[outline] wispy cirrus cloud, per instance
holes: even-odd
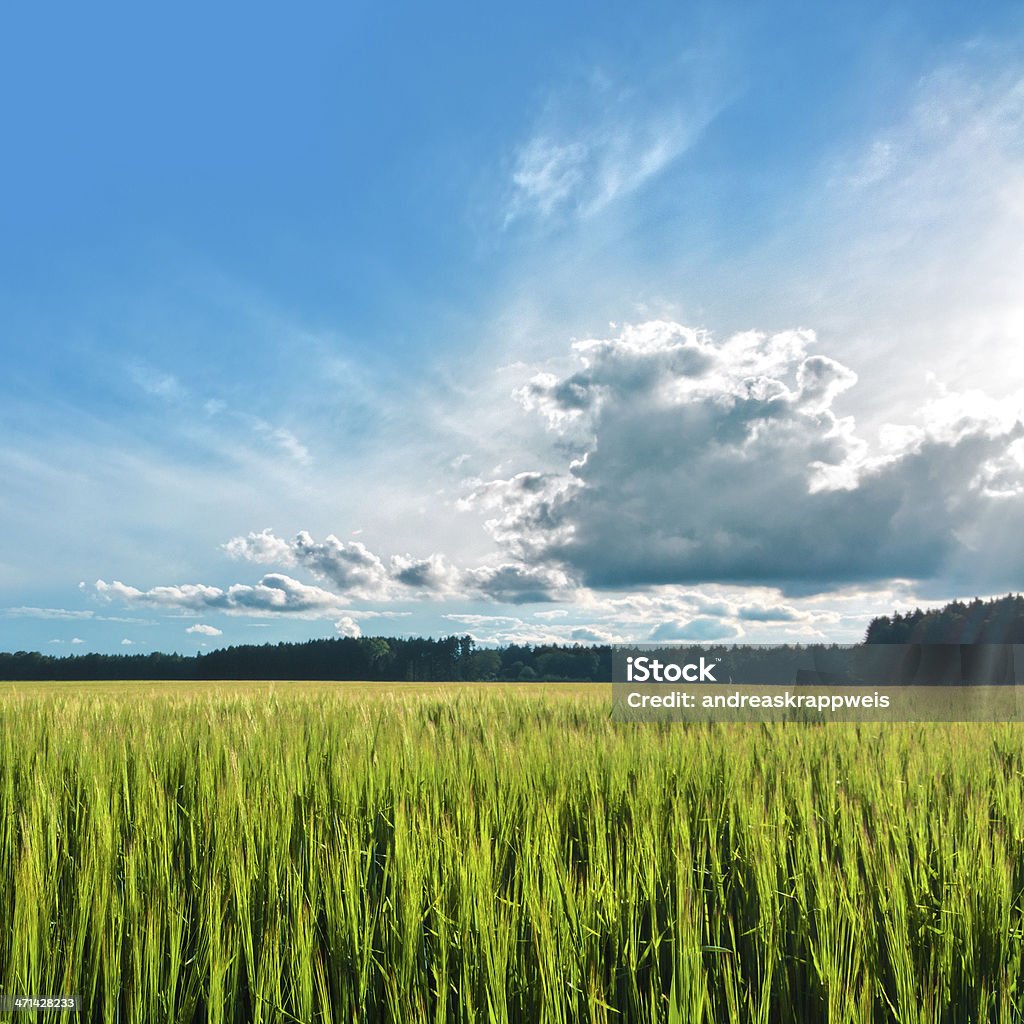
[[[153,624],[151,620],[147,620],[118,616],[98,615],[93,609],[71,609],[25,606],[16,606],[0,609],[0,615],[11,618],[21,618],[47,620],[87,620],[94,621],[128,623],[140,625],[149,625]]]
[[[89,619],[95,617],[95,612],[87,609],[82,610],[25,606],[17,606],[3,609],[2,614],[7,617],[22,618],[31,618],[61,620]]]
[[[529,136],[514,149],[503,213],[505,227],[520,219],[565,216],[587,218],[636,191],[682,156],[694,143],[722,106],[722,97],[709,86],[710,77],[695,60],[669,62],[645,81],[624,81],[598,68],[549,96]]]
[[[776,247],[758,253],[765,280],[774,275],[777,291],[832,335],[842,339],[842,355],[855,365],[865,385],[858,397],[863,410],[877,422],[914,402],[927,372],[946,384],[982,388],[997,398],[1024,385],[1024,370],[1018,357],[1024,310],[1020,281],[1024,270],[1024,87],[1018,38],[976,40],[918,79],[888,120],[857,139],[844,138],[822,166],[822,183],[794,218],[795,236],[784,236]],[[782,269],[790,253],[797,254],[791,281]]]

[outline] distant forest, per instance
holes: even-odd
[[[122,655],[89,654],[54,658],[37,652],[0,653],[0,680],[178,679],[187,680],[224,679],[270,679],[420,681],[498,680],[505,681],[610,681],[612,648],[608,646],[509,645],[501,648],[478,648],[470,636],[451,636],[438,639],[373,637],[318,639],[305,642],[233,646],[194,656],[161,653]]]
[[[1024,644],[1024,596],[1010,594],[1005,597],[984,602],[977,598],[969,603],[955,601],[941,608],[922,611],[918,608],[908,613],[877,617],[869,624],[864,639],[866,643],[993,643]]]
[[[513,644],[497,648],[480,648],[469,636],[449,636],[438,639],[373,637],[320,639],[305,642],[234,646],[194,656],[161,653],[122,655],[89,654],[59,657],[33,652],[0,653],[0,680],[51,680],[160,679],[164,680],[259,679],[454,681],[611,681],[613,649],[609,646]],[[877,617],[866,627],[865,644],[922,643],[1024,643],[1024,595],[1012,595],[989,601],[953,602],[942,608]]]

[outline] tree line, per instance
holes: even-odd
[[[36,651],[0,652],[0,680],[147,680],[278,679],[401,681],[556,681],[609,682],[612,678],[612,646],[604,645],[511,644],[494,648],[480,648],[470,636],[447,636],[436,639],[380,637],[314,639],[303,642],[232,646],[193,656],[161,653],[110,655],[93,653],[64,656],[47,655]],[[867,625],[865,644],[958,643],[1024,643],[1024,596],[1011,594],[995,600],[954,601],[944,607],[876,617]],[[746,650],[743,657],[758,662],[759,678],[765,678],[765,661],[777,661],[780,674],[788,671],[789,654],[797,649],[789,646]],[[695,647],[691,650],[707,654],[710,649]]]
[[[969,603],[957,600],[940,608],[924,610],[917,608],[910,612],[877,617],[871,620],[864,638],[866,643],[951,643],[968,644],[989,643],[1024,644],[1024,595],[1011,593],[1004,597],[985,601],[975,598]]]
[[[402,681],[611,681],[611,646],[510,644],[496,649],[478,647],[470,636],[448,636],[437,639],[378,637],[317,639],[303,642],[233,646],[194,656],[159,653],[117,655],[93,654],[53,656],[35,652],[0,653],[0,680],[50,680],[153,679],[157,680],[276,679]]]

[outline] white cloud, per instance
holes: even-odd
[[[223,545],[224,550],[232,557],[262,564],[295,565],[295,559],[289,542],[274,535],[271,528],[265,528],[261,531],[249,533],[246,537],[234,537]]]
[[[527,142],[518,152],[512,178],[515,193],[509,216],[515,216],[517,211],[533,206],[542,216],[550,215],[556,207],[569,199],[584,182],[584,167],[588,154],[588,147],[578,142],[561,143],[549,138],[537,136]]]
[[[715,618],[702,617],[687,621],[661,623],[650,632],[649,640],[657,642],[687,642],[734,641],[742,635],[741,630],[735,626]]]
[[[19,606],[0,609],[0,615],[13,618],[33,618],[47,620],[83,620],[126,623],[137,625],[153,625],[152,620],[140,619],[136,617],[112,616],[97,615],[92,609],[73,609]]]
[[[351,638],[357,638],[362,636],[362,631],[358,623],[350,616],[343,616],[334,623],[335,630],[341,636]]]
[[[794,622],[807,621],[809,616],[790,605],[782,604],[765,605],[761,604],[748,604],[738,608],[738,615],[739,619],[750,622]]]
[[[94,617],[95,613],[90,610],[74,610],[58,608],[49,608],[25,606],[3,608],[3,614],[8,617],[50,619],[89,619]]]
[[[504,213],[504,225],[531,215],[545,219],[558,215],[590,217],[622,197],[634,193],[687,151],[719,110],[720,100],[711,93],[707,71],[679,61],[670,63],[676,77],[656,84],[653,79],[632,85],[615,82],[606,74],[594,74],[550,96],[529,137],[514,150]]]
[[[894,143],[886,138],[876,138],[869,146],[867,150],[852,169],[847,170],[844,174],[835,176],[834,184],[860,189],[878,184],[892,173],[896,163]]]
[[[390,561],[390,575],[396,582],[414,590],[437,596],[457,593],[460,586],[460,573],[444,559],[444,555],[432,554],[426,558],[418,559],[408,555],[403,556],[399,555],[393,556]]]
[[[302,531],[294,539],[292,549],[297,563],[302,565],[321,578],[329,581],[341,591],[367,597],[380,596],[385,593],[389,579],[387,570],[380,558],[359,541],[343,542],[333,535],[328,535],[323,542],[315,541],[308,532]]]
[[[571,641],[588,644],[610,644],[628,642],[628,638],[619,633],[613,632],[605,628],[594,626],[581,626],[572,628],[569,632],[568,637]]]
[[[224,592],[218,588],[199,584],[189,584],[177,586],[158,586],[144,592],[118,581],[108,584],[102,580],[96,580],[95,590],[103,598],[118,598],[125,602],[157,607],[182,608],[197,610],[209,607],[222,607],[227,605],[227,598]]]
[[[135,363],[129,367],[129,372],[135,384],[149,396],[173,402],[179,401],[186,397],[187,392],[177,377],[172,373],[162,371],[153,367],[139,363]]]
[[[186,633],[193,634],[199,634],[212,637],[222,635],[223,631],[218,628],[211,625],[200,624],[196,624],[186,628]]]
[[[1018,357],[1024,322],[1024,159],[1024,85],[1017,40],[977,41],[943,66],[921,77],[907,102],[876,133],[854,144],[846,143],[827,174],[829,186],[807,209],[806,236],[783,240],[790,252],[806,252],[811,260],[796,267],[795,303],[843,340],[843,357],[855,360],[867,386],[859,398],[876,421],[917,402],[926,371],[963,388],[981,387],[997,398],[1024,386],[1024,367]],[[757,259],[774,267],[782,254],[763,252]],[[776,273],[775,289],[786,288]]]
[[[445,613],[442,618],[464,625],[472,627],[496,627],[523,626],[523,620],[519,617],[470,613]]]
[[[479,484],[458,503],[463,510],[473,509],[485,512],[495,511],[501,514],[485,520],[485,528],[497,542],[517,559],[528,562],[537,554],[537,545],[547,547],[559,532],[562,540],[568,540],[572,531],[571,524],[560,521],[553,509],[578,485],[573,478],[555,474],[524,472],[505,480],[496,480]]]
[[[577,135],[557,136],[541,133],[528,140],[517,152],[511,177],[512,193],[505,210],[505,225],[530,214],[546,218],[562,212],[584,217],[592,216],[619,198],[634,192],[664,169],[687,149],[704,124],[678,116],[631,123],[625,120],[582,129]]]
[[[319,543],[306,531],[302,531],[290,542],[274,535],[269,528],[258,533],[252,532],[245,537],[234,537],[223,546],[225,551],[233,557],[263,564],[273,564],[285,566],[302,566],[321,579],[329,581],[339,590],[357,597],[372,598],[384,596],[388,590],[389,574],[381,559],[370,551],[359,541],[343,542],[332,534]]]
[[[313,460],[310,451],[291,430],[281,427],[276,427],[271,424],[257,418],[254,422],[254,427],[258,435],[270,441],[277,449],[303,467],[311,467]]]
[[[96,594],[108,600],[117,599],[124,603],[152,607],[197,611],[212,609],[238,614],[263,614],[280,613],[313,616],[337,613],[342,605],[342,598],[318,587],[307,585],[283,574],[267,573],[256,585],[234,584],[227,589],[201,584],[158,586],[144,591],[117,581],[109,583],[99,579],[95,585]]]

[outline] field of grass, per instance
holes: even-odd
[[[380,1021],[949,1022],[1022,1020],[1024,986],[1024,729],[1006,725],[652,725],[611,722],[609,687],[280,684],[80,684],[5,686],[0,694],[0,979],[3,995],[78,993],[86,1006],[78,1019],[102,1022]]]

